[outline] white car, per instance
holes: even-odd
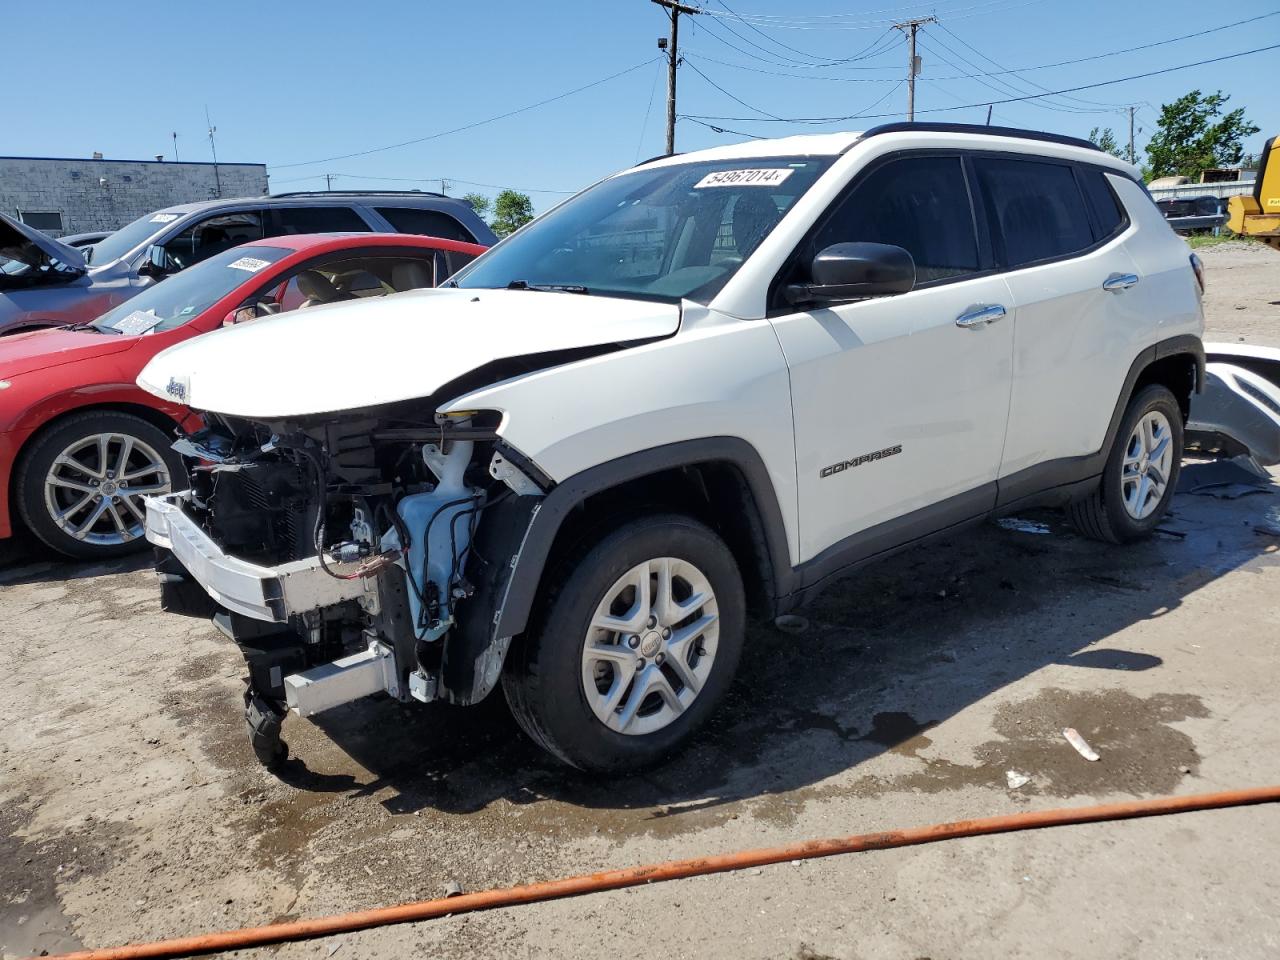
[[[1011,129],[918,123],[728,146],[655,160],[603,180],[521,229],[437,289],[324,307],[203,336],[158,354],[138,379],[143,388],[202,410],[209,428],[176,444],[194,463],[191,490],[148,501],[147,537],[159,547],[166,604],[191,611],[206,594],[249,662],[248,722],[255,751],[268,764],[283,757],[280,723],[382,691],[404,701],[478,702],[500,682],[523,730],[557,757],[587,771],[632,772],[693,738],[734,679],[747,615],[778,616],[866,562],[977,520],[1035,504],[1064,505],[1083,534],[1119,543],[1147,536],[1165,515],[1177,479],[1188,405],[1204,379],[1200,265],[1160,215],[1132,167],[1080,140]]]

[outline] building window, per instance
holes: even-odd
[[[55,230],[59,231],[63,230],[62,216],[60,212],[49,212],[19,211],[19,219],[23,223],[43,231]]]

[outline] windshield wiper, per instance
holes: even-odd
[[[86,323],[77,324],[62,328],[74,332],[93,331],[99,333],[121,334],[122,330],[112,327],[102,327],[98,326],[93,322],[84,322]]]
[[[547,292],[564,292],[585,295],[589,295],[590,291],[586,286],[573,284],[530,284],[524,280],[513,280],[506,286],[507,290],[531,290]]]

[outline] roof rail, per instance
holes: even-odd
[[[294,191],[270,194],[272,198],[291,197],[355,196],[407,196],[458,199],[438,192],[419,190],[338,190],[326,191]]]
[[[878,125],[867,130],[857,142],[877,135],[902,132],[922,132],[963,133],[1002,137],[1026,139],[1059,144],[1097,151],[1102,151],[1097,145],[1084,139],[1046,132],[999,126],[925,121],[921,122],[900,122]]]
[[[642,166],[664,159],[681,155],[681,152],[678,151],[673,153],[666,153],[654,156],[635,164],[635,166]]]

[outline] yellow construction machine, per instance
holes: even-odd
[[[1280,251],[1280,137],[1273,137],[1265,143],[1261,156],[1253,196],[1234,196],[1229,198],[1227,227],[1237,235],[1254,237]]]

